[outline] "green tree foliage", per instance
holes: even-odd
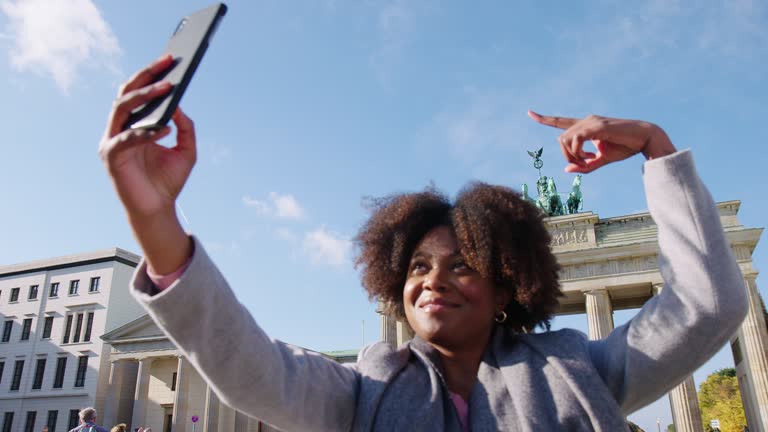
[[[719,419],[721,432],[741,432],[746,424],[746,420],[740,396],[735,368],[726,368],[713,373],[700,385],[698,396],[704,426],[707,431],[711,431],[709,424],[711,419]]]

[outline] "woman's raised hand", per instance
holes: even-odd
[[[171,90],[170,82],[162,81],[152,84],[156,76],[172,65],[172,56],[165,56],[134,75],[121,88],[111,111],[104,135],[99,146],[99,153],[112,179],[119,196],[131,217],[150,217],[160,212],[175,211],[175,202],[192,169],[196,159],[196,150],[194,124],[179,108],[172,117],[177,129],[177,141],[175,147],[167,148],[156,142],[171,133],[170,126],[156,131],[123,129],[132,111]]]
[[[99,155],[105,164],[119,197],[125,208],[134,233],[152,270],[160,274],[171,273],[177,269],[191,256],[192,242],[183,229],[176,214],[176,200],[188,178],[196,160],[196,142],[193,122],[178,108],[172,118],[177,130],[176,146],[169,148],[159,145],[157,141],[171,133],[169,126],[156,131],[123,129],[133,110],[170,91],[172,86],[166,80],[152,84],[158,75],[172,65],[172,56],[165,56],[134,75],[121,88],[110,113],[105,132],[99,146]]]
[[[656,125],[645,121],[620,119],[591,115],[582,119],[562,117],[544,116],[529,110],[528,115],[538,123],[564,130],[558,139],[563,154],[569,163],[565,168],[566,172],[588,173],[607,164],[628,158],[641,152],[648,160],[676,152],[675,148],[664,131]],[[593,141],[597,152],[588,152],[583,149],[585,141]]]

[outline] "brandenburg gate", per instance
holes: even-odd
[[[540,174],[537,186],[539,197],[535,200],[529,197],[527,185],[522,186],[522,196],[534,203],[548,215],[545,220],[552,238],[551,247],[561,266],[560,279],[564,296],[560,300],[558,315],[587,314],[589,338],[594,340],[606,337],[614,328],[613,311],[638,308],[664,288],[664,282],[658,268],[658,247],[657,228],[649,213],[640,213],[602,219],[590,211],[579,211],[581,202],[580,177],[575,177],[573,190],[566,201],[560,198],[551,179]],[[748,426],[750,431],[768,431],[768,338],[762,304],[756,284],[757,270],[753,265],[752,254],[764,229],[743,227],[738,220],[740,201],[727,201],[716,204],[724,230],[742,272],[749,305],[748,315],[730,342]],[[695,383],[691,374],[668,394],[676,432],[704,432],[698,403]],[[382,315],[382,339],[396,346],[412,337],[412,332],[407,324]],[[541,170],[540,151],[528,153],[535,158],[534,167]]]
[[[663,281],[657,265],[658,246],[656,226],[648,212],[604,219],[589,211],[572,214],[545,218],[552,237],[552,248],[561,266],[561,283],[564,296],[560,301],[559,315],[587,313],[589,339],[599,339],[607,336],[613,328],[613,310],[638,308],[663,289]],[[736,334],[730,340],[745,412],[750,430],[768,430],[768,338],[763,310],[756,283],[757,272],[752,263],[752,255],[763,229],[743,227],[737,217],[740,201],[728,201],[717,204],[724,230],[744,276],[744,288],[748,293],[749,309],[747,317]],[[693,377],[689,376],[668,394],[676,432],[704,431]],[[413,336],[406,323],[382,316],[382,338],[396,346]]]

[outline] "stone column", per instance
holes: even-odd
[[[234,432],[248,432],[249,417],[239,411],[235,410]]]
[[[377,311],[381,316],[381,321],[382,325],[381,330],[381,337],[382,341],[386,342],[395,347],[398,345],[397,332],[397,327],[396,320],[385,312],[385,308],[383,303],[379,302],[377,307]]]
[[[749,425],[750,430],[765,430],[768,426],[768,359],[765,352],[768,347],[768,336],[766,332],[766,325],[762,306],[758,292],[756,281],[757,274],[747,274],[745,278],[745,284],[748,300],[748,314],[739,331],[742,351],[747,362],[747,375],[751,385],[751,394],[756,410],[756,414],[761,424],[757,425]]]
[[[607,337],[614,327],[611,302],[607,289],[595,289],[583,292],[586,298],[586,307],[589,329],[589,339],[594,340],[601,339]]]
[[[111,365],[107,391],[105,407],[103,417],[103,424],[113,425],[118,423],[117,418],[120,402],[120,396],[122,391],[124,376],[126,368],[126,361],[122,360],[111,361]]]
[[[136,385],[136,389],[134,398],[133,411],[131,430],[136,428],[145,426],[146,412],[148,400],[148,396],[150,377],[151,366],[154,359],[150,357],[146,357],[138,360],[138,371]]]
[[[697,397],[695,382],[690,374],[685,380],[669,392],[669,400],[676,432],[704,432],[701,414]]]
[[[671,390],[668,394],[674,425],[677,432],[704,432],[695,383],[692,375],[688,375],[681,383]],[[657,283],[653,285],[653,295],[660,295],[663,290],[663,283]]]
[[[174,399],[172,432],[185,432],[187,424],[192,423],[187,414],[187,404],[189,389],[189,362],[182,356],[177,356],[177,372],[176,389]]]
[[[398,320],[396,323],[396,346],[399,346],[403,343],[413,338],[414,335],[413,331],[407,322]]]
[[[218,414],[220,402],[217,396],[210,386],[211,385],[206,385],[206,392],[205,407],[203,428],[203,432],[217,432],[218,428]]]

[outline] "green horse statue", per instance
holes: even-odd
[[[578,174],[573,181],[572,191],[569,193],[566,204],[567,208],[569,214],[574,214],[578,212],[583,209],[583,200],[582,193],[580,189],[582,176]]]

